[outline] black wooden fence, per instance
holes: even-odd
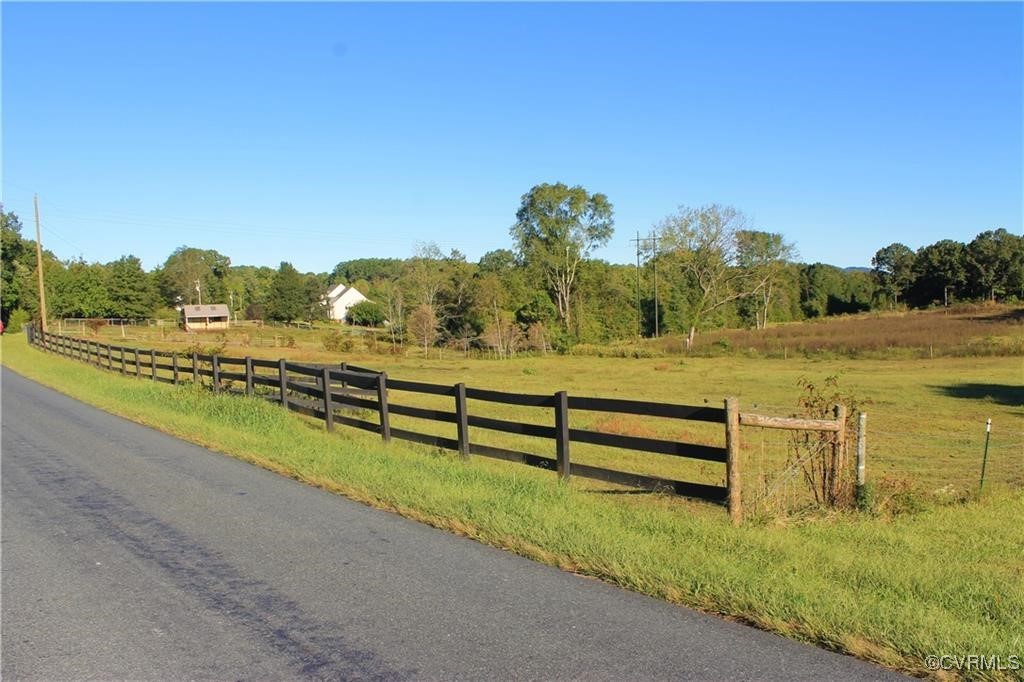
[[[176,385],[186,382],[201,385],[203,376],[209,378],[212,391],[259,395],[292,410],[324,421],[328,431],[340,424],[380,434],[384,441],[397,438],[460,452],[460,456],[481,455],[555,471],[565,481],[572,475],[640,489],[670,492],[727,506],[732,520],[737,523],[742,519],[739,467],[739,410],[737,400],[726,398],[723,407],[691,406],[631,400],[569,396],[564,390],[551,394],[521,394],[467,387],[464,383],[445,385],[395,379],[382,372],[343,363],[339,366],[320,366],[269,360],[138,349],[39,331],[30,325],[25,327],[30,345],[124,374]],[[681,457],[724,464],[725,486],[674,480],[570,462],[571,443],[584,443]],[[712,446],[570,428],[570,410],[639,415],[724,424],[724,447]],[[555,440],[555,458],[471,442],[470,427]],[[523,423],[468,413],[467,400],[550,409],[553,425]],[[454,439],[392,427],[390,414],[454,424]],[[450,397],[451,411],[397,404],[389,400],[393,391]],[[364,410],[376,414],[376,419],[366,419]],[[237,380],[244,388],[233,387]]]

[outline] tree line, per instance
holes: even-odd
[[[394,345],[409,343],[428,349],[441,344],[466,349],[485,348],[502,357],[526,350],[565,350],[577,343],[601,343],[658,334],[681,334],[690,345],[700,331],[724,327],[762,327],[774,323],[901,306],[922,307],[964,300],[1024,299],[1024,239],[1001,229],[983,232],[968,244],[945,239],[914,251],[899,243],[878,250],[869,269],[841,269],[827,264],[798,262],[796,249],[782,234],[755,229],[741,211],[727,206],[682,207],[654,226],[636,264],[614,264],[591,257],[595,249],[608,243],[614,232],[614,207],[605,195],[559,183],[538,185],[522,196],[510,233],[510,248],[490,251],[473,264],[457,249],[445,254],[434,243],[418,244],[410,258],[364,258],[340,262],[330,273],[301,273],[288,261],[275,268],[232,264],[228,255],[182,245],[162,264],[147,273],[138,258],[128,254],[106,264],[59,260],[46,250],[43,260],[49,316],[89,318],[174,318],[181,304],[227,303],[236,318],[287,321],[326,319],[325,292],[336,283],[350,284],[371,299],[349,310],[350,323],[383,327]],[[2,211],[2,286],[0,310],[5,323],[38,317],[35,243],[22,237],[19,217]]]

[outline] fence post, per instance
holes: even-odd
[[[836,404],[833,409],[834,416],[839,428],[836,433],[832,456],[834,468],[833,491],[834,498],[838,497],[840,483],[845,466],[846,452],[846,423],[847,409],[845,405],[841,404]]]
[[[213,389],[214,393],[220,393],[220,370],[219,357],[217,354],[213,354],[212,359],[213,385]]]
[[[279,361],[279,373],[280,395],[280,403],[287,411],[288,407],[287,384],[287,377],[286,360],[282,357]]]
[[[150,349],[150,356],[151,378],[153,382],[157,381],[157,376],[156,357],[154,349]]]
[[[192,363],[193,385],[199,385],[200,379],[199,373],[198,358],[198,353],[194,351],[191,357]]]
[[[739,407],[738,400],[734,397],[725,398],[726,422],[726,443],[727,457],[726,461],[727,475],[728,510],[731,522],[735,525],[741,525],[743,518],[740,465],[740,438]]]
[[[329,367],[322,368],[321,382],[321,386],[323,393],[323,400],[326,430],[333,431],[334,427],[333,400],[332,402],[330,375],[330,371]]]
[[[179,382],[179,378],[178,357],[177,353],[172,353],[172,385],[177,386]]]
[[[139,349],[135,348],[133,351],[135,363],[135,374],[136,378],[141,377],[141,366]]]
[[[458,444],[460,456],[466,460],[469,456],[469,447],[468,414],[467,407],[466,388],[464,383],[459,383],[455,385],[455,412],[456,416]]]
[[[991,418],[987,418],[986,423],[986,433],[984,450],[980,481],[979,486],[979,498],[983,491],[983,487],[985,478],[991,431],[991,426],[992,422]]]
[[[390,441],[391,437],[389,417],[387,391],[387,387],[386,383],[387,379],[386,373],[383,372],[378,375],[377,392],[381,433],[382,439],[386,442]]]
[[[251,356],[245,356],[245,382],[246,380],[245,390],[247,396],[252,396],[254,391],[253,388],[253,365]]]
[[[112,354],[113,356],[112,346],[109,344],[104,344],[105,348],[106,348],[107,364],[108,371],[113,371],[113,365]]]
[[[554,393],[555,407],[556,466],[560,481],[568,482],[570,475],[570,450],[569,427],[568,398],[566,390]]]
[[[120,358],[121,372],[123,376],[127,373],[126,364],[125,353],[125,349],[123,346],[119,346],[119,356]]]
[[[866,434],[867,414],[862,411],[859,415],[858,425],[857,446],[856,483],[859,497],[860,490],[865,485],[866,445]]]

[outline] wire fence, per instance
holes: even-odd
[[[957,434],[934,434],[926,438],[920,432],[874,429],[868,419],[865,466],[866,483],[880,490],[883,497],[909,493],[936,499],[961,499],[992,489],[1024,489],[1024,431],[1002,429],[996,421],[986,443],[985,422],[966,421],[956,425]],[[831,443],[822,441],[809,448],[798,446],[791,434],[753,427],[743,427],[744,505],[748,513],[790,513],[818,506],[811,480],[810,464],[828,453]],[[855,431],[847,435],[844,459],[839,473],[843,488],[853,495],[857,478],[857,435]],[[760,410],[782,412],[784,407],[758,404]],[[884,415],[878,414],[871,418],[884,424]]]

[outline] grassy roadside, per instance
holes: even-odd
[[[385,447],[371,436],[343,429],[332,435],[269,404],[124,378],[28,348],[22,336],[3,338],[2,363],[28,377],[104,409],[322,487],[562,568],[601,578],[644,593],[749,622],[766,629],[919,674],[927,674],[926,655],[1010,656],[1024,651],[1024,494],[1006,493],[963,506],[951,506],[890,520],[849,517],[788,527],[729,527],[725,515],[660,497],[598,495],[557,484],[549,474],[515,466],[475,460],[466,465],[455,458],[396,443]],[[969,678],[1022,677],[1022,671],[973,672]]]

